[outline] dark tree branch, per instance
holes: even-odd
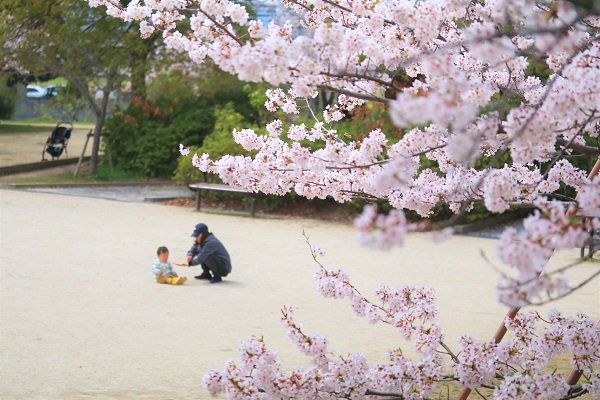
[[[592,155],[596,156],[600,155],[600,148],[570,142],[563,138],[557,138],[557,144],[568,149],[571,149],[579,153],[588,155]]]
[[[385,98],[367,94],[358,93],[343,89],[339,89],[328,85],[318,85],[317,88],[319,89],[326,90],[340,94],[344,94],[348,96],[365,100],[386,104],[390,101]]]

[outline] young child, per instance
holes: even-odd
[[[178,285],[182,284],[187,281],[187,277],[179,277],[173,268],[172,264],[179,266],[186,266],[188,264],[172,263],[168,260],[169,252],[167,248],[163,246],[160,246],[157,251],[158,259],[154,263],[152,268],[152,272],[154,273],[157,283],[165,283],[169,284]]]

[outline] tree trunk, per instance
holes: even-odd
[[[106,115],[110,95],[114,88],[114,78],[115,74],[113,73],[107,78],[107,82],[103,92],[102,104],[96,116],[96,122],[93,133],[93,139],[92,152],[90,160],[90,175],[94,175],[97,173],[99,161],[99,152],[101,140],[101,135]]]
[[[148,70],[148,57],[154,49],[154,43],[156,39],[156,35],[154,37],[140,42],[131,54],[131,60],[130,64],[131,70],[131,103],[136,104],[140,101],[145,101],[147,92],[146,91],[146,81],[145,81]]]
[[[131,102],[134,104],[138,104],[140,100],[145,100],[146,96],[146,85],[145,81],[146,73],[146,62],[145,58],[140,58],[139,55],[135,55],[131,61]]]

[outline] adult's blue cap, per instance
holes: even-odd
[[[200,233],[204,234],[208,233],[208,228],[206,224],[202,223],[198,223],[195,227],[193,232],[191,236],[193,237],[197,237]]]

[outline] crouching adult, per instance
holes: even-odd
[[[202,273],[194,278],[202,280],[208,280],[212,283],[217,283],[221,282],[223,277],[227,276],[231,272],[232,268],[231,262],[229,254],[223,244],[217,239],[213,233],[209,232],[207,225],[203,223],[197,223],[191,236],[195,238],[194,244],[187,253],[188,266],[192,266],[201,265]]]

